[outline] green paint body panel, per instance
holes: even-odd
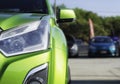
[[[1,53],[0,54],[0,84],[24,84],[24,81],[29,72],[33,69],[46,63],[48,63],[48,79],[47,84],[67,84],[68,80],[68,64],[67,47],[66,40],[64,35],[62,31],[57,25],[56,21],[56,17],[54,17],[53,11],[51,6],[48,0],[46,0],[47,5],[48,7],[49,13],[47,14],[29,13],[0,13],[0,26],[3,30],[7,30],[24,24],[35,21],[38,21],[42,19],[48,20],[50,24],[50,44],[48,49],[44,51],[37,51],[32,53],[22,54],[20,55],[7,57]],[[63,17],[64,17],[64,13],[62,16]],[[66,18],[70,18],[68,17],[66,17],[65,15]]]
[[[74,11],[70,9],[63,9],[61,10],[60,11],[60,19],[67,19],[76,18]]]

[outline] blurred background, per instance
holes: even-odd
[[[56,15],[57,13],[59,8],[69,8],[74,10],[76,15],[76,19],[74,22],[70,23],[60,23],[59,25],[65,34],[67,41],[68,44],[69,64],[71,72],[71,84],[120,84],[120,4],[119,6],[120,0],[50,0],[52,5],[55,10],[56,8]]]
[[[119,37],[120,35],[120,10],[119,3],[120,1],[118,0],[96,0],[98,1],[94,0],[56,0],[56,5],[58,7],[55,9],[62,8],[70,8],[74,10],[76,15],[76,20],[72,23],[71,24],[67,23],[62,24],[61,22],[60,26],[63,30],[65,34],[71,34],[76,37],[74,38],[82,39],[84,41],[88,41],[89,39],[89,35],[90,37],[89,32],[90,30],[89,25],[89,19],[91,19],[93,23],[95,33],[95,37],[96,36],[102,35],[113,36],[113,35]],[[54,2],[55,0],[50,0],[52,5],[54,5],[55,4]]]

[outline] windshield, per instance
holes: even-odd
[[[0,0],[0,12],[16,12],[31,13],[44,13],[44,14],[48,13],[46,2],[45,1],[47,0]]]
[[[92,39],[92,42],[97,43],[111,43],[112,41],[112,39],[108,38],[96,38]]]

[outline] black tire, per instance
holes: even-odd
[[[78,58],[78,54],[73,57]]]
[[[117,46],[117,49],[115,53],[115,56],[119,56],[120,54],[119,48]]]
[[[119,54],[119,58],[120,56],[120,47],[118,50],[119,52],[118,51]]]
[[[94,56],[90,53],[92,52],[88,52],[88,57],[90,58]]]
[[[119,53],[119,51],[116,51],[115,57],[116,55],[117,57],[120,56]]]

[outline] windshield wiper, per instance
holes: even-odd
[[[46,12],[42,10],[22,10],[19,12],[26,13],[39,13],[46,14]]]
[[[47,10],[39,9],[34,9],[36,10],[32,9],[31,10],[29,9],[30,10],[26,9],[21,9],[17,8],[13,9],[12,8],[10,9],[0,9],[0,12],[7,13],[38,13],[47,14]]]
[[[14,13],[19,12],[20,12],[20,9],[0,9],[0,12],[6,12],[4,13],[11,12],[16,12]]]

